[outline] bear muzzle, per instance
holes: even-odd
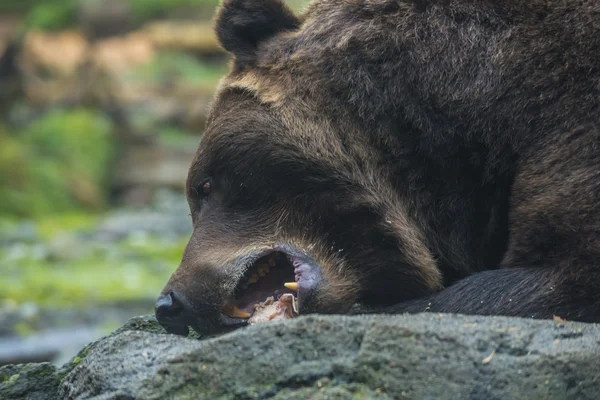
[[[220,333],[252,324],[284,319],[290,319],[304,313],[319,312],[309,305],[314,303],[311,298],[322,280],[320,266],[306,255],[286,246],[275,246],[270,250],[244,257],[245,262],[239,261],[239,268],[244,271],[240,274],[236,274],[234,289],[220,300],[212,299],[210,304],[202,304],[202,297],[197,298],[194,304],[178,289],[177,281],[169,283],[157,300],[155,307],[155,314],[158,321],[170,334],[188,335],[190,326],[201,335]],[[211,279],[207,276],[203,281],[206,282]],[[222,306],[214,306],[220,302]]]
[[[168,290],[160,295],[155,304],[155,315],[159,323],[168,333],[186,336],[189,334],[189,326],[200,335],[208,335],[225,332],[231,330],[247,325],[247,321],[229,317],[217,311],[213,312],[195,313],[185,297],[180,294],[175,290]]]

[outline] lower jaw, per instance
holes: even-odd
[[[232,304],[226,304],[221,311],[226,319],[230,319],[232,325],[238,320],[240,325],[249,325],[271,321],[291,319],[299,316],[299,309],[297,297],[290,293],[285,293],[278,297],[272,296],[267,297],[264,301],[254,304],[253,309],[251,313],[245,311]]]
[[[319,265],[309,257],[289,248],[274,248],[275,251],[268,254],[255,261],[251,269],[254,278],[246,276],[243,286],[238,287],[238,296],[225,305],[221,311],[227,320],[227,326],[238,326],[278,320],[292,319],[298,316],[307,296],[314,292],[322,278],[321,271]],[[265,263],[269,266],[261,271],[264,275],[257,276],[256,271],[260,272]]]

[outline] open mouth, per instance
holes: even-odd
[[[223,314],[231,318],[245,320],[250,324],[293,318],[299,314],[298,300],[297,296],[298,286],[297,281],[299,277],[294,264],[298,264],[292,257],[282,252],[276,251],[261,257],[250,266],[238,283],[233,297],[222,309]]]

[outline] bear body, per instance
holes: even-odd
[[[222,44],[234,57],[230,74],[222,80],[196,157],[190,169],[186,187],[195,229],[179,267],[163,290],[156,317],[167,326],[190,326],[203,333],[241,325],[260,295],[275,293],[287,278],[295,282],[301,313],[412,312],[428,311],[549,318],[553,316],[582,321],[600,321],[600,1],[450,0],[315,0],[299,18],[277,0],[225,0],[216,18],[216,32]],[[285,256],[280,275],[252,283],[257,260],[274,253]],[[232,302],[241,313],[224,315],[221,307]]]

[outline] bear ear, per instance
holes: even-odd
[[[224,0],[216,16],[215,30],[218,39],[223,48],[234,55],[236,67],[241,68],[254,62],[258,45],[263,41],[283,31],[295,30],[299,27],[300,21],[288,7],[279,0]]]

